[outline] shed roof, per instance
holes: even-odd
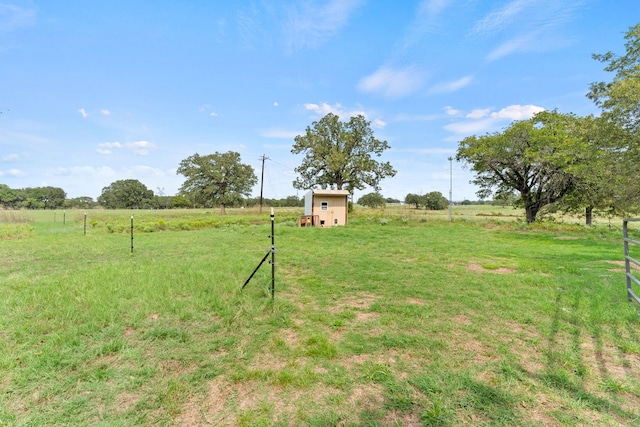
[[[332,196],[330,195],[337,196],[345,196],[350,194],[351,193],[347,190],[331,190],[313,189],[315,190],[311,190],[312,194],[317,195],[321,195]]]

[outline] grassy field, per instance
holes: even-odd
[[[270,298],[271,268],[265,264],[243,291],[241,286],[269,249],[270,215],[238,210],[222,218],[217,211],[135,211],[134,252],[130,253],[130,215],[128,211],[89,211],[84,235],[84,212],[53,212],[5,212],[0,228],[0,426],[115,426],[160,425],[315,426],[640,425],[640,322],[637,307],[627,303],[620,227],[616,223],[591,227],[559,222],[526,226],[517,216],[476,214],[499,211],[491,206],[479,211],[455,210],[453,223],[447,222],[448,212],[430,213],[406,209],[378,211],[358,209],[346,227],[326,229],[295,227],[299,210],[276,209],[276,299]]]

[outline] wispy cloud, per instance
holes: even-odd
[[[29,27],[35,24],[37,19],[37,14],[35,9],[33,8],[17,6],[12,4],[0,3],[0,33],[8,33],[22,28]]]
[[[400,98],[405,97],[421,89],[424,83],[424,75],[412,66],[401,68],[395,68],[383,66],[370,75],[363,78],[358,84],[358,88],[361,92],[378,94],[388,98]]]
[[[101,112],[102,115],[106,116],[110,116],[111,114],[111,112],[107,109],[102,109]]]
[[[435,85],[428,91],[433,94],[444,93],[452,93],[457,91],[469,85],[473,80],[473,76],[466,76],[456,80]]]
[[[564,25],[575,20],[580,9],[585,4],[584,0],[568,0],[561,2],[554,0],[513,0],[495,9],[476,22],[471,31],[471,37],[480,37],[501,39],[496,47],[487,54],[486,59],[491,62],[512,54],[527,52],[538,52],[565,47],[573,42],[572,38],[564,33]]]
[[[292,52],[307,48],[316,48],[339,33],[342,28],[346,26],[350,17],[355,10],[365,2],[362,0],[332,0],[324,2],[311,1],[298,2],[287,9],[286,37],[288,50]]]
[[[446,10],[452,2],[452,0],[424,0],[419,3],[413,22],[408,26],[405,34],[401,42],[398,50],[400,53],[414,46],[426,36],[424,35],[436,33],[441,24],[440,17]]]
[[[157,148],[155,144],[151,143],[152,142],[142,140],[123,144],[119,142],[107,142],[98,144],[97,153],[103,155],[110,155],[113,153],[110,149],[119,149],[123,148],[131,150],[135,154],[141,156],[145,156],[149,154],[151,150]]]
[[[13,153],[5,155],[0,159],[1,162],[8,163],[15,162],[19,161],[28,157],[28,155],[24,154]]]
[[[84,108],[80,108],[79,110],[78,108],[78,111],[83,118],[87,118],[88,116],[88,114]]]
[[[10,169],[6,171],[0,170],[0,177],[12,177],[16,178],[23,177],[27,176],[27,174],[21,170],[17,169],[13,168],[15,169]]]
[[[474,109],[464,117],[471,119],[479,119],[487,116],[491,113],[491,109],[487,108],[488,109]]]

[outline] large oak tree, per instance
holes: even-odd
[[[539,211],[544,206],[558,201],[575,188],[576,182],[574,176],[568,172],[568,166],[580,160],[575,157],[580,150],[582,140],[577,132],[575,116],[545,111],[535,115],[532,119],[513,123],[502,132],[479,136],[471,136],[460,141],[456,159],[467,162],[477,175],[472,182],[479,187],[478,196],[484,199],[493,194],[499,196],[516,190],[520,196],[519,202],[525,209],[527,222],[534,222]]]
[[[304,135],[295,136],[295,143],[291,152],[295,154],[304,154],[302,164],[294,170],[301,175],[293,182],[294,188],[306,190],[314,187],[344,189],[351,191],[364,188],[368,185],[378,191],[380,187],[380,181],[387,177],[392,177],[397,173],[389,162],[378,161],[374,157],[380,157],[385,150],[390,148],[386,141],[381,141],[375,138],[369,122],[361,115],[352,118],[347,122],[340,121],[339,116],[329,113],[317,122],[313,122],[311,127],[307,127]]]
[[[225,153],[216,152],[212,154],[202,156],[197,153],[181,161],[176,173],[183,175],[186,179],[180,189],[180,194],[187,197],[204,206],[221,206],[221,214],[225,214],[225,207],[238,203],[242,200],[243,196],[249,196],[253,187],[257,183],[257,178],[252,167],[246,164],[242,164],[240,154],[236,152],[230,151]]]

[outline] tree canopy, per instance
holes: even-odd
[[[375,138],[369,122],[361,115],[352,118],[347,122],[340,121],[339,116],[329,113],[317,122],[313,122],[311,127],[306,127],[306,134],[295,136],[295,143],[291,152],[295,154],[303,153],[304,157],[300,166],[294,170],[301,175],[293,183],[295,188],[305,190],[311,189],[315,187],[343,189],[351,191],[364,188],[368,185],[378,191],[381,180],[387,177],[393,177],[396,173],[390,163],[375,160],[373,156],[380,157],[385,150],[390,148],[386,141],[381,141]]]
[[[478,196],[485,199],[493,193],[498,197],[502,194],[517,191],[520,196],[519,202],[525,209],[527,222],[534,222],[537,214],[543,206],[559,201],[569,192],[575,188],[576,180],[567,167],[580,161],[579,157],[584,141],[578,131],[577,118],[573,115],[544,111],[535,115],[532,119],[513,123],[503,131],[479,137],[471,136],[460,141],[456,159],[467,162],[476,174],[476,178],[472,182],[479,187]]]
[[[230,151],[225,153],[216,152],[212,154],[202,156],[197,153],[181,161],[176,174],[184,175],[186,179],[180,189],[180,194],[191,199],[197,204],[205,206],[221,206],[221,214],[225,214],[225,207],[242,202],[242,196],[249,196],[253,186],[257,183],[257,178],[252,167],[246,164],[242,164],[240,154],[236,152]]]
[[[362,196],[358,199],[357,203],[362,206],[372,207],[370,208],[384,207],[386,203],[385,198],[379,193],[375,192],[373,193],[369,193]]]
[[[592,58],[606,64],[604,70],[615,74],[611,82],[595,82],[591,84],[590,91],[587,96],[603,109],[603,117],[613,121],[625,128],[636,132],[640,131],[640,24],[636,24],[629,29],[625,36],[626,41],[625,45],[626,53],[620,56],[610,51],[604,54],[594,54]]]
[[[124,209],[122,208],[136,209],[145,208],[153,205],[153,201],[154,193],[138,180],[134,179],[128,179],[124,180],[119,180],[112,183],[108,186],[103,188],[101,194],[97,200],[100,205],[109,209]]]

